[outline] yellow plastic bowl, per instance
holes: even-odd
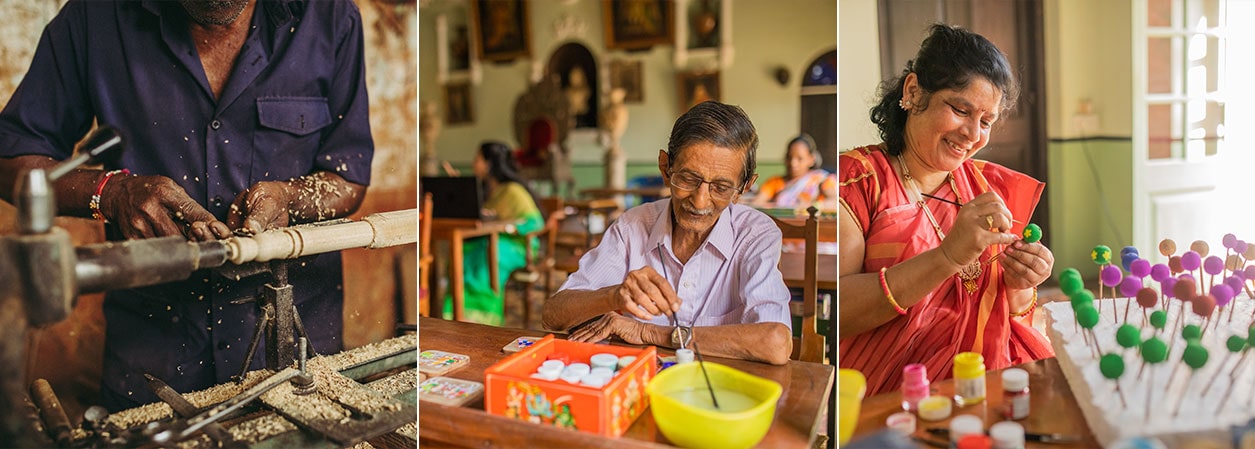
[[[843,444],[848,442],[852,436],[858,421],[861,403],[864,397],[866,389],[866,379],[861,372],[850,369],[840,369],[838,373],[838,383],[839,399],[838,406],[839,412],[838,443]]]
[[[698,362],[692,362],[673,366],[661,372],[651,381],[646,390],[649,396],[651,412],[660,431],[676,446],[694,449],[741,449],[753,447],[764,437],[772,423],[777,403],[782,393],[782,387],[776,382],[759,377],[716,363],[704,363],[711,382],[715,388],[740,393],[750,398],[753,405],[740,412],[721,412],[691,405],[675,398],[692,390],[707,394],[707,387]]]

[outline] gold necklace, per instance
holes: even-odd
[[[926,205],[921,188],[917,180],[912,177],[901,153],[898,153],[897,158],[902,168],[904,179],[910,183],[914,189],[917,206],[921,209],[941,240],[945,240],[945,234],[941,229],[938,222]],[[974,294],[978,287],[976,280],[983,271],[979,256],[974,262],[963,267],[957,274],[962,281],[964,287],[968,294]],[[947,173],[947,179],[959,203],[963,203],[952,173]]]

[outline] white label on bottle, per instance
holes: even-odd
[[[984,398],[986,394],[984,376],[970,379],[957,379],[956,386],[957,394],[963,398],[965,402],[972,400],[978,401]]]

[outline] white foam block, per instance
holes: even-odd
[[[1157,334],[1149,322],[1144,321],[1141,307],[1133,299],[1103,299],[1099,323],[1092,329],[1101,352],[1122,354],[1126,370],[1118,382],[1127,407],[1122,404],[1116,390],[1116,382],[1102,376],[1093,343],[1087,345],[1069,302],[1055,302],[1044,306],[1048,313],[1047,330],[1058,361],[1096,439],[1105,446],[1119,439],[1135,436],[1158,438],[1171,448],[1205,439],[1231,445],[1230,426],[1244,424],[1255,416],[1255,407],[1252,403],[1255,387],[1255,353],[1245,358],[1236,381],[1230,382],[1230,376],[1242,353],[1230,353],[1224,343],[1233,334],[1246,338],[1255,302],[1245,296],[1239,299],[1230,322],[1230,310],[1217,309],[1203,334],[1202,343],[1208,351],[1209,357],[1205,365],[1194,373],[1181,359],[1186,345],[1180,333],[1185,324],[1202,325],[1203,320],[1186,305],[1184,320],[1178,321],[1182,302],[1171,299],[1166,328]],[[1156,335],[1170,346],[1168,359],[1157,365],[1147,365],[1139,378],[1143,363],[1137,348],[1124,349],[1116,342],[1116,332],[1125,315],[1125,304],[1131,301],[1127,321],[1141,330],[1142,341]],[[1203,391],[1214,378],[1216,383],[1202,395]],[[1150,418],[1146,418],[1148,400],[1150,404]]]

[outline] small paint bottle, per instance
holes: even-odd
[[[955,382],[955,400],[961,406],[976,404],[984,400],[986,393],[985,377],[986,369],[982,355],[974,352],[964,352],[956,355],[953,362],[953,375]]]
[[[1006,407],[1004,415],[1007,419],[1018,420],[1026,418],[1030,412],[1030,400],[1029,375],[1025,370],[1017,368],[1011,368],[1003,371],[1002,375],[1003,387],[1003,403]]]
[[[989,435],[993,443],[993,449],[1025,449],[1026,440],[1024,429],[1020,424],[1010,421],[1003,421],[992,425],[989,431]]]
[[[904,411],[915,412],[918,410],[918,402],[929,396],[930,390],[930,385],[927,375],[927,371],[925,366],[921,364],[910,364],[904,367],[903,374],[903,379],[901,388],[902,398],[902,407]]]
[[[951,439],[950,444],[952,448],[963,447],[959,444],[966,436],[973,435],[977,435],[984,437],[984,431],[983,422],[978,416],[966,414],[954,417],[949,424],[950,437]]]

